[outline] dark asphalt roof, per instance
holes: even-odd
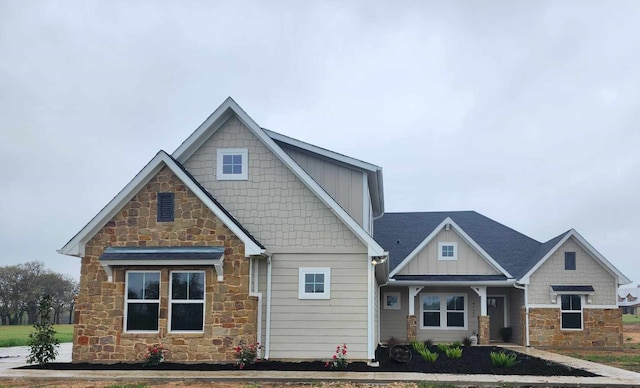
[[[456,211],[452,212],[418,212],[386,213],[374,222],[374,238],[390,255],[390,270],[392,271],[439,225],[448,217],[452,220],[500,265],[513,276],[518,279],[528,272],[566,233],[559,236],[545,243],[541,243],[504,225],[474,211]]]
[[[158,246],[156,247],[107,247],[99,259],[111,261],[136,259],[134,260],[176,260],[176,262],[183,260],[205,260],[220,259],[224,253],[225,247],[219,247],[200,246],[196,247],[164,247]]]
[[[589,285],[585,286],[577,285],[552,285],[551,287],[553,291],[558,292],[580,292],[582,293],[595,292],[593,286]]]

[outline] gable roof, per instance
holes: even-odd
[[[84,245],[110,220],[165,166],[169,168],[227,227],[244,243],[246,256],[263,254],[266,248],[258,241],[207,191],[185,170],[183,166],[165,152],[160,151],[103,209],[64,246],[57,253],[75,256],[84,256]]]
[[[618,302],[620,306],[631,306],[640,304],[640,286],[632,288],[618,288],[618,296],[625,299]],[[628,297],[631,297],[632,300],[629,300]]]
[[[521,281],[528,281],[528,277],[554,253],[568,238],[573,237],[620,281],[620,285],[631,282],[574,230],[563,233],[546,242],[542,243],[474,211],[457,211],[453,212],[421,212],[387,213],[382,217],[374,221],[374,237],[389,253],[391,274],[413,253],[440,229],[447,219],[453,221],[452,226],[459,228],[493,260],[512,277]]]
[[[367,174],[368,183],[372,201],[373,218],[378,217],[384,213],[384,200],[383,183],[382,168],[378,166],[326,149],[295,139],[264,128],[262,128],[279,146],[286,145],[302,151],[302,152],[314,154],[317,157],[329,159],[333,162],[345,165],[350,168],[361,170]]]
[[[368,249],[369,256],[385,256],[386,252],[342,207],[271,138],[232,98],[228,97],[171,155],[180,163],[184,163],[234,114],[299,180],[318,198],[327,206]]]

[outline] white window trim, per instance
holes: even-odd
[[[457,260],[457,255],[458,251],[457,242],[439,242],[438,245],[438,260],[449,261]],[[442,256],[442,248],[445,246],[453,246],[453,256],[451,257],[446,257]]]
[[[298,299],[316,299],[325,300],[330,299],[331,271],[329,267],[322,268],[300,267],[299,272]],[[324,293],[305,293],[305,274],[324,274]]]
[[[158,303],[158,320],[160,317],[159,313],[160,311],[161,287],[162,280],[161,282],[162,276],[161,271],[157,270],[127,270],[125,272],[124,307],[123,328],[123,332],[128,333],[158,333],[160,328],[159,321],[157,330],[127,330],[128,314],[128,304],[145,303]],[[155,273],[159,274],[160,281],[158,293],[158,299],[133,299],[129,300],[128,296],[128,292],[129,276],[127,276],[131,273]]]
[[[557,302],[560,307],[560,327],[561,331],[580,331],[584,330],[584,317],[585,299],[585,295],[575,293],[571,294],[566,293],[562,295],[577,295],[578,295],[581,301],[580,304],[581,307],[580,310],[562,310],[562,304],[561,300],[562,294],[557,296]],[[580,318],[581,328],[563,328],[563,313],[577,313],[580,312]]]
[[[463,331],[468,329],[468,316],[469,312],[468,305],[469,299],[468,294],[464,293],[421,293],[419,298],[420,306],[420,329],[425,330],[446,330]],[[447,327],[447,319],[446,298],[451,296],[455,297],[457,296],[464,297],[464,327]],[[438,296],[440,299],[440,327],[430,326],[425,326],[424,319],[424,311],[425,313],[422,297],[425,296]]]
[[[217,159],[216,172],[217,180],[248,180],[248,149],[232,148],[217,148]],[[222,166],[223,166],[223,155],[242,155],[242,174],[224,174]]]
[[[401,309],[401,293],[399,292],[384,292],[383,295],[383,303],[384,301],[383,308],[386,309],[393,310],[397,310]],[[388,303],[387,296],[395,296],[397,301],[397,304],[393,305],[389,305]]]
[[[170,271],[169,278],[169,289],[168,302],[169,306],[168,313],[168,325],[167,329],[169,333],[178,333],[193,334],[204,333],[205,320],[206,314],[206,286],[207,284],[206,271],[200,270],[176,270],[174,271]],[[173,284],[172,277],[174,273],[203,273],[204,289],[203,299],[181,299],[175,300],[175,303],[194,304],[202,304],[203,308],[203,315],[202,330],[171,330],[172,324],[171,325],[172,309],[174,301],[172,297],[172,288]]]

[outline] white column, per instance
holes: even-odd
[[[409,297],[409,314],[407,315],[414,316],[415,314],[415,298],[423,288],[424,287],[408,287]]]
[[[480,296],[481,302],[480,301],[481,310],[481,316],[486,316],[487,314],[487,287],[485,286],[477,286],[475,287],[470,287]]]

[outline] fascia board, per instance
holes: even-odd
[[[204,136],[207,131],[207,125],[211,125],[215,123],[221,125],[219,118],[229,110],[232,110],[243,124],[252,131],[252,133],[262,141],[264,145],[280,159],[325,205],[329,207],[332,211],[367,247],[369,256],[382,256],[386,253],[383,248],[337,204],[334,199],[330,196],[283,150],[274,141],[233,99],[229,98],[190,136],[190,140],[186,141],[176,151],[173,156],[179,161],[185,160],[185,153],[190,149],[196,149],[210,136]]]
[[[436,285],[446,286],[511,286],[515,284],[515,279],[511,279],[500,281],[478,281],[474,282],[470,281],[421,281],[399,280],[390,279],[389,286],[438,286]]]
[[[453,221],[451,221],[451,225],[458,234],[469,244],[491,265],[496,269],[509,278],[513,278],[513,276],[505,269],[494,259],[478,244],[458,225]]]
[[[173,173],[226,225],[245,245],[245,256],[262,254],[263,250],[259,247],[219,208],[197,187],[164,151],[160,151],[96,216],[64,246],[57,253],[74,256],[84,256],[84,244],[98,232],[109,220],[114,217],[129,200],[161,170],[164,165],[170,168]]]
[[[522,282],[528,284],[530,280],[530,276],[546,262],[569,238],[574,237],[579,244],[594,258],[609,272],[614,276],[617,277],[618,284],[628,284],[632,282],[623,274],[578,233],[575,229],[571,229],[542,259],[538,261],[538,263],[522,277]]]

